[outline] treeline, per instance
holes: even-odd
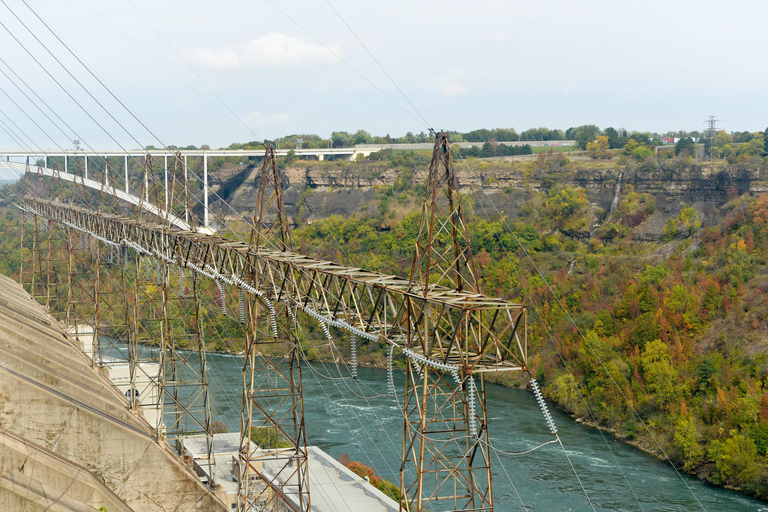
[[[461,143],[454,143],[451,148],[451,152],[454,158],[483,158],[522,155],[529,155],[533,153],[531,146],[527,144],[517,146],[487,142],[481,147],[476,146],[466,147],[461,147]],[[413,169],[419,166],[428,166],[430,161],[430,157],[426,152],[406,151],[397,151],[387,148],[370,154],[367,159],[373,161],[388,161],[393,167]]]
[[[595,124],[586,124],[562,130],[543,127],[527,129],[519,133],[513,128],[478,129],[465,132],[447,130],[450,140],[455,143],[468,142],[488,142],[494,145],[499,142],[574,140],[578,149],[587,150],[587,145],[601,136],[607,138],[607,149],[622,149],[631,141],[643,146],[652,147],[664,144],[663,137],[682,139],[688,138],[693,142],[698,141],[704,145],[708,155],[710,142],[706,132],[681,130],[664,132],[632,131],[622,128],[607,127],[602,129]],[[360,144],[408,144],[433,142],[434,138],[428,133],[423,131],[418,133],[408,132],[404,136],[373,135],[368,131],[361,129],[353,133],[345,131],[333,131],[330,137],[322,137],[316,134],[290,134],[273,139],[230,144],[226,149],[259,150],[266,144],[282,149],[308,149],[350,147]],[[763,132],[735,131],[729,133],[723,130],[718,132],[713,145],[721,148],[726,145],[736,146],[746,144],[757,145],[756,138],[761,144],[767,139],[768,128]],[[190,145],[185,147],[167,146],[171,149],[194,150],[198,147]],[[209,145],[203,145],[198,149],[210,149]],[[151,145],[145,149],[157,149]]]
[[[462,148],[460,144],[454,144],[453,148],[458,148],[453,152],[455,157],[464,158],[472,157],[477,158],[483,158],[504,156],[525,155],[529,155],[533,153],[531,146],[528,144],[512,146],[514,145],[501,144],[489,142],[485,142],[482,147],[475,146]]]
[[[575,140],[579,149],[586,150],[586,144],[600,135],[607,135],[611,141],[612,148],[622,148],[630,138],[642,144],[651,144],[662,136],[658,133],[629,131],[623,129],[605,128],[604,130],[593,124],[571,127],[566,130],[542,127],[528,129],[518,133],[514,128],[479,129],[466,132],[448,130],[449,139],[454,143],[469,142],[489,142],[493,144],[499,142]],[[348,147],[360,144],[405,144],[433,142],[434,138],[425,132],[414,133],[409,132],[402,136],[376,135],[362,129],[352,133],[345,131],[334,131],[328,139],[315,134],[291,134],[275,139],[232,144],[226,149],[258,149],[267,144],[283,149],[312,148]]]

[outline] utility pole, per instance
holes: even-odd
[[[707,155],[710,161],[713,159],[713,154],[714,142],[716,131],[716,121],[715,116],[710,116],[707,122],[708,126],[708,142]]]

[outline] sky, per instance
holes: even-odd
[[[292,133],[314,133],[327,138],[335,130],[397,136],[429,129],[467,131],[480,128],[562,128],[587,124],[641,131],[702,130],[709,115],[717,117],[719,129],[761,131],[768,127],[768,65],[768,33],[762,25],[768,17],[768,1],[612,1],[420,0],[377,2],[354,0],[162,0],[1,0],[0,15],[0,149],[71,150],[73,138],[92,149],[125,149],[164,144],[226,146],[233,142],[269,139]]]

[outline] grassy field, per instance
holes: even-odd
[[[568,146],[537,146],[531,148],[534,154],[537,154],[543,152],[548,152],[550,149],[554,152],[571,152],[580,151],[578,147],[574,145]]]

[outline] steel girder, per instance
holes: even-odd
[[[424,293],[419,286],[412,286],[407,279],[349,267],[291,252],[259,248],[255,250],[245,243],[109,214],[96,212],[62,203],[25,196],[19,205],[27,211],[90,233],[111,244],[137,246],[170,263],[212,275],[216,278],[254,289],[265,299],[319,315],[332,325],[370,339],[395,345],[436,361],[459,366],[465,374],[526,369],[527,344],[524,329],[517,330],[525,321],[525,306],[471,292],[461,292],[433,285]]]

